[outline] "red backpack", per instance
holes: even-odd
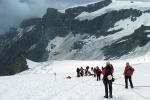
[[[132,76],[134,71],[134,68],[131,67],[131,69],[130,67],[126,73],[126,76]]]

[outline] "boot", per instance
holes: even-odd
[[[108,96],[104,96],[104,98],[108,98]]]

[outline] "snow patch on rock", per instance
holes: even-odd
[[[111,4],[103,8],[96,11],[90,13],[86,12],[83,12],[74,19],[77,19],[81,21],[86,20],[93,20],[93,19],[106,13],[108,13],[115,10],[128,9],[133,8],[134,9],[138,9],[142,11],[150,10],[150,2],[145,2],[147,3],[144,2],[136,1],[132,3],[130,2],[132,1],[116,1],[114,0]]]
[[[115,23],[114,27],[109,29],[108,31],[119,30],[117,29],[122,29],[122,30],[112,35],[112,37],[115,37],[117,39],[121,38],[125,36],[132,35],[130,34],[134,33],[135,30],[139,28],[143,25],[145,25],[150,24],[150,23],[146,21],[149,20],[150,20],[150,13],[146,13],[142,14],[139,18],[138,16],[135,21],[131,21],[131,18],[128,18],[124,20],[121,20]]]
[[[150,38],[150,34],[148,35],[146,36]]]
[[[18,35],[18,36],[20,39],[23,35],[23,30],[25,29],[19,28],[17,29]]]

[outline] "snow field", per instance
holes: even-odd
[[[0,100],[11,100],[9,99],[16,100],[106,100],[103,98],[104,94],[104,86],[102,81],[98,81],[97,83],[96,79],[92,76],[86,76],[79,78],[76,77],[76,73],[75,71],[77,67],[83,66],[84,68],[88,65],[93,67],[99,65],[99,66],[103,65],[104,66],[106,62],[107,61],[55,61],[40,63],[33,62],[29,60],[28,61],[28,65],[32,68],[29,70],[13,76],[0,77]],[[143,87],[146,86],[150,86],[149,74],[150,72],[150,61],[148,57],[146,58],[147,57],[143,58],[133,59],[111,61],[115,68],[114,78],[116,79],[113,85],[113,96],[114,96],[112,100],[131,100],[135,99],[142,100],[149,100],[150,98],[150,87]],[[122,74],[123,74],[124,66],[126,61],[132,62],[132,66],[135,68],[135,72],[133,76],[133,83],[135,87],[134,89],[130,89],[130,86],[128,90],[124,88],[124,78]],[[70,79],[66,79],[67,75],[73,77]]]

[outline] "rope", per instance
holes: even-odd
[[[133,87],[138,87],[149,88],[150,86],[135,86]],[[122,86],[126,86],[124,84],[114,83],[113,84]]]
[[[150,100],[150,97],[147,97],[141,94],[134,90],[132,90],[133,92],[134,93],[143,98]],[[96,85],[87,83],[88,79],[86,81],[82,81],[82,83],[88,84],[87,85],[92,87],[95,86],[99,87],[103,85],[102,84]],[[121,84],[113,82],[114,85],[117,85],[125,87],[125,85],[123,84]],[[135,87],[148,88],[150,88],[150,86],[146,86],[142,85],[144,86],[133,86]],[[116,80],[123,79],[123,77],[121,75],[118,79],[117,77]],[[81,100],[83,99],[82,94],[81,96]],[[72,76],[75,77],[77,76]],[[78,85],[80,82],[77,84]],[[80,88],[81,88],[81,87],[80,86]]]
[[[96,85],[94,84],[87,83],[88,80],[84,81],[83,83],[87,84],[87,86],[94,87],[92,86],[101,87],[103,84]],[[150,100],[150,97],[147,97],[141,94],[134,90],[132,90],[133,92],[134,93],[139,96],[146,99]],[[150,88],[150,86],[148,86],[140,85],[142,86],[138,85],[140,86],[135,86],[133,87],[142,88]],[[125,78],[121,75],[120,77],[115,78],[115,80],[121,80]],[[113,82],[114,85],[117,85],[125,87],[125,85],[123,84],[121,84]],[[72,76],[72,78],[75,78],[77,76]],[[81,96],[81,100],[83,99],[82,94]],[[80,89],[81,91],[81,86]]]
[[[92,87],[95,86],[104,86],[101,84],[97,85],[86,83],[87,85]]]
[[[150,100],[150,97],[143,96],[143,95],[134,90],[133,91],[133,92],[143,98],[147,98],[146,99]]]
[[[137,87],[142,87],[149,88],[150,86],[134,86]]]
[[[150,97],[148,97],[144,96],[136,91],[133,90],[133,92],[143,98],[150,99]],[[101,85],[94,85],[86,83],[88,86],[103,86]],[[124,86],[126,85],[115,83],[112,84],[123,86]],[[150,86],[134,86],[137,87],[150,87]]]
[[[150,86],[146,86],[143,85],[139,86],[133,86],[136,87],[141,87],[146,88],[150,88]],[[114,83],[113,84],[122,86],[126,86],[124,84]],[[115,80],[123,79],[123,77],[121,75],[120,77]]]
[[[150,100],[150,97],[147,97],[141,94],[134,90],[132,90],[133,92],[143,98]],[[150,86],[133,86],[136,87],[141,87],[145,88],[150,87]],[[124,86],[126,85],[115,83],[112,84],[123,86]]]

